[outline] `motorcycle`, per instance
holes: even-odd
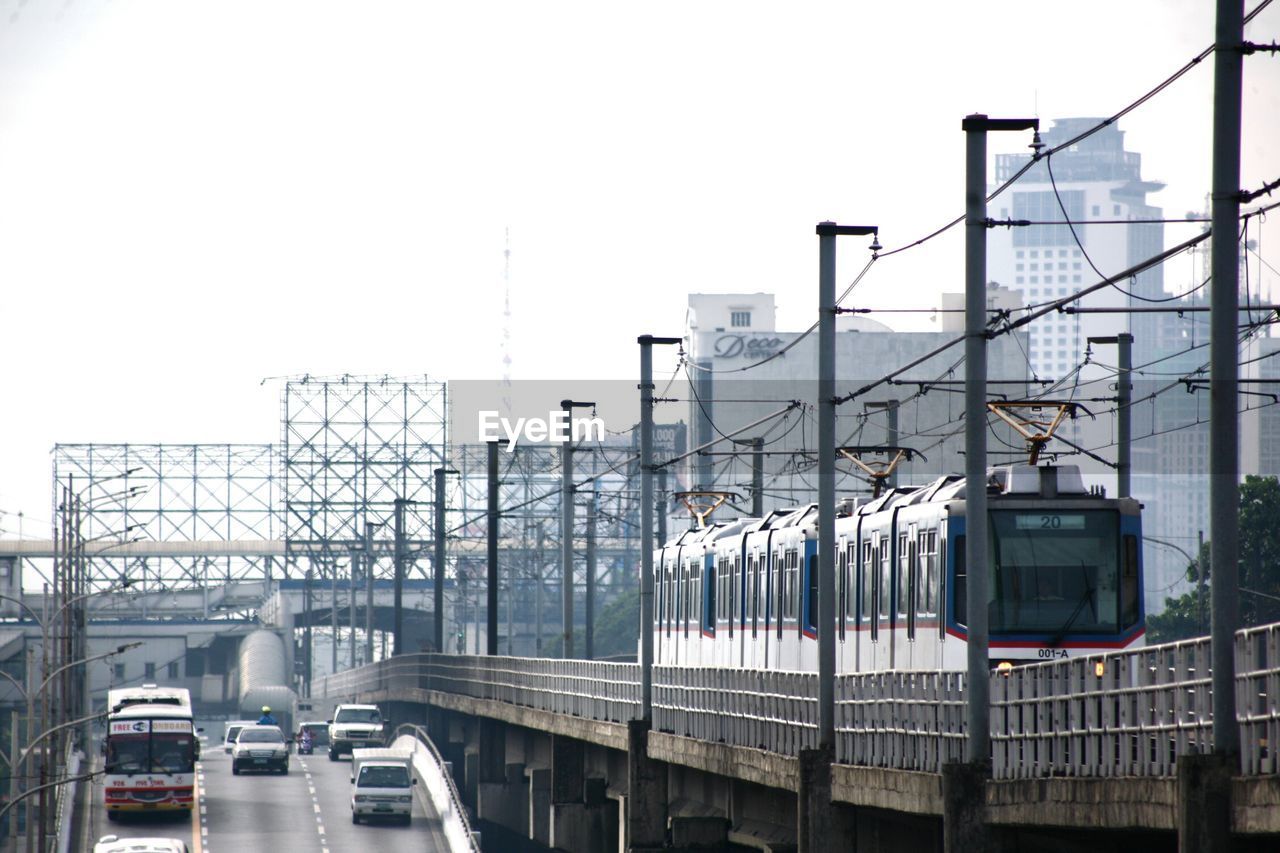
[[[299,739],[298,744],[298,753],[304,755],[309,755],[313,754],[313,740],[310,732],[304,730]]]

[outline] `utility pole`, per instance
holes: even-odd
[[[990,586],[987,493],[987,315],[986,258],[987,246],[986,169],[988,131],[1038,130],[1038,119],[992,119],[978,113],[965,117],[961,125],[966,137],[965,234],[965,448],[966,541],[964,554],[966,570],[967,690],[967,732],[964,764],[944,766],[944,842],[947,850],[986,849],[987,843],[985,784],[990,777],[989,590]]]
[[[434,470],[435,482],[435,513],[433,583],[435,652],[444,653],[444,590],[446,575],[446,488],[445,477],[449,474],[458,474],[454,469],[440,468]]]
[[[640,398],[641,434],[640,438],[641,518],[641,573],[640,584],[641,618],[640,622],[642,695],[641,700],[641,719],[648,724],[652,722],[653,615],[654,578],[653,573],[654,529],[653,459],[653,380],[652,345],[680,345],[682,338],[643,335],[637,339],[640,349]]]
[[[409,500],[402,498],[395,498],[393,505],[394,542],[393,549],[393,640],[392,655],[397,656],[406,653],[403,634],[403,586],[406,556],[405,537],[405,512]],[[436,615],[440,614],[437,606]]]
[[[353,544],[350,548],[350,579],[348,603],[349,607],[349,667],[353,669],[356,667],[356,609],[359,559],[359,545]]]
[[[506,444],[506,440],[498,439],[488,443],[487,463],[488,467],[487,524],[487,580],[486,599],[487,603],[486,626],[486,654],[492,656],[498,655],[498,553],[500,516],[499,504],[498,452],[500,446]]]
[[[337,577],[338,569],[337,562],[335,559],[331,564],[331,591],[332,595],[330,613],[332,640],[331,650],[332,656],[330,674],[336,673],[338,669],[339,631],[338,614],[338,588]]]
[[[1236,719],[1234,637],[1238,624],[1239,501],[1239,446],[1237,322],[1239,262],[1240,157],[1243,47],[1243,0],[1218,0],[1216,15],[1213,138],[1210,327],[1210,470],[1211,628],[1213,753],[1223,757],[1239,753],[1239,730]],[[1218,817],[1226,820],[1229,834],[1230,814]]]
[[[303,675],[305,695],[311,697],[313,642],[313,633],[312,620],[313,616],[312,599],[312,588],[313,570],[309,567],[304,574],[304,642]]]
[[[598,497],[594,490],[589,495],[587,506],[586,531],[586,568],[584,612],[585,623],[584,627],[585,659],[594,660],[594,633],[596,578],[597,567],[596,546]]]
[[[376,561],[373,545],[373,530],[383,525],[375,522],[365,522],[364,548],[366,596],[365,619],[365,664],[372,663],[374,658],[374,580]]]
[[[756,437],[751,440],[752,450],[752,515],[758,519],[764,516],[763,472],[763,453],[764,441],[763,437]]]
[[[826,220],[815,227],[819,238],[818,349],[818,568],[817,605],[818,679],[818,743],[816,749],[802,749],[799,756],[798,825],[798,849],[807,853],[834,847],[831,807],[831,768],[835,755],[834,692],[835,674],[835,470],[836,448],[835,428],[836,320],[836,236],[876,235],[877,226],[843,226]],[[872,247],[880,248],[876,238]]]
[[[1122,498],[1131,496],[1131,452],[1132,350],[1133,336],[1128,333],[1121,333],[1115,336],[1089,337],[1087,342],[1102,344],[1116,344],[1118,349],[1117,382],[1117,496]]]
[[[544,544],[545,526],[543,520],[538,520],[537,525],[537,546],[535,568],[535,606],[536,616],[535,657],[542,657],[543,623],[543,596]]]
[[[574,655],[573,644],[574,596],[574,553],[573,542],[574,506],[572,419],[573,408],[595,407],[595,403],[564,399],[561,403],[566,433],[561,448],[562,486],[561,493],[561,555],[562,589],[562,657],[570,660]]]
[[[825,220],[817,225],[816,232],[819,237],[819,307],[818,382],[817,391],[819,407],[818,434],[819,481],[818,494],[819,515],[818,528],[818,664],[819,674],[818,730],[819,751],[829,751],[834,757],[835,587],[835,460],[836,284],[836,237],[877,235],[878,226],[842,226]]]
[[[654,501],[654,510],[657,521],[657,533],[656,540],[659,545],[665,544],[668,539],[668,515],[666,511],[666,505],[668,485],[668,471],[666,467],[659,467],[657,471],[657,494]]]

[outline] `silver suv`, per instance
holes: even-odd
[[[232,773],[238,775],[244,770],[253,770],[274,771],[284,774],[288,774],[289,750],[288,743],[279,726],[261,725],[250,725],[241,729],[232,751]]]
[[[339,755],[360,748],[376,748],[383,746],[383,722],[377,705],[349,704],[341,704],[335,710],[333,719],[329,721],[329,744],[328,753],[330,760],[336,761]]]

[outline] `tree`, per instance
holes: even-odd
[[[1240,487],[1240,520],[1239,605],[1240,627],[1248,627],[1280,621],[1280,482],[1277,478],[1248,475]],[[1148,619],[1148,640],[1153,643],[1169,642],[1202,635],[1208,630],[1210,606],[1209,596],[1212,573],[1209,543],[1204,544],[1195,564],[1188,569],[1188,580],[1195,582],[1200,564],[1205,567],[1205,630],[1200,627],[1198,594],[1195,590],[1180,597],[1166,599],[1166,612]]]
[[[596,659],[630,657],[633,661],[637,656],[639,637],[639,592],[633,589],[619,595],[613,600],[597,615],[594,636],[594,654]],[[558,634],[543,642],[543,657],[557,657],[561,655],[562,639]],[[584,635],[579,631],[575,636],[575,651],[580,656],[585,652]]]

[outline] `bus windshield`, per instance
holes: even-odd
[[[107,773],[121,774],[164,773],[169,774],[194,772],[195,742],[193,734],[189,732],[161,732],[148,734],[113,734],[108,737],[105,769]]]
[[[992,633],[1049,633],[1055,642],[1069,634],[1116,632],[1119,620],[1118,580],[1119,564],[1118,514],[1108,510],[1075,510],[1057,507],[1047,510],[992,510],[991,520],[992,583],[991,588],[990,629]]]

